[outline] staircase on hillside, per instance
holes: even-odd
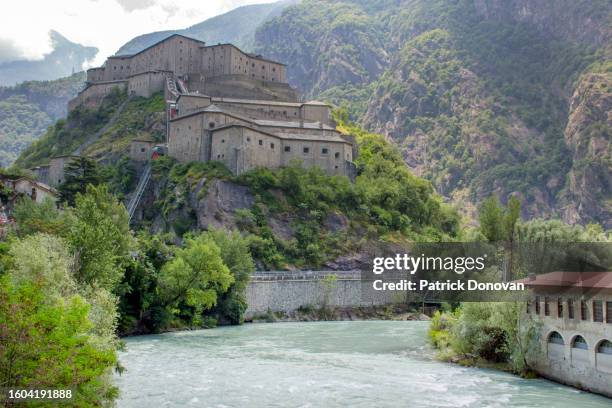
[[[135,211],[138,206],[144,192],[147,186],[151,176],[151,165],[147,164],[141,176],[137,187],[134,193],[127,206],[127,210],[129,215],[129,223],[131,224]]]

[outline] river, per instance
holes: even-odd
[[[127,351],[120,353],[120,360],[127,370],[124,374],[115,378],[121,392],[119,407],[430,407],[526,407],[567,408],[611,407],[611,400],[541,379],[526,380],[498,371],[462,367],[436,361],[426,341],[427,322],[379,321],[360,321],[356,322],[323,322],[252,324],[214,329],[126,338]]]

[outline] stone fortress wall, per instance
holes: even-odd
[[[356,153],[353,142],[336,131],[329,105],[317,101],[299,102],[296,90],[286,83],[286,68],[284,64],[268,60],[260,56],[246,53],[231,44],[207,45],[200,41],[179,35],[173,35],[135,54],[109,57],[103,66],[87,70],[87,87],[69,105],[70,111],[80,105],[95,106],[115,88],[125,89],[129,96],[149,97],[154,93],[163,90],[171,112],[166,141],[168,154],[182,162],[215,160],[223,162],[235,175],[258,167],[277,168],[298,160],[306,167],[318,167],[330,174],[354,177],[355,171],[353,160]],[[140,145],[130,149],[132,159],[142,161],[144,154]]]
[[[169,75],[183,79],[194,91],[218,95],[225,94],[232,95],[233,88],[237,88],[233,95],[242,97],[245,93],[249,96],[266,99],[287,98],[297,100],[297,93],[286,84],[286,68],[284,64],[268,60],[260,56],[246,53],[230,44],[207,45],[201,41],[179,35],[173,35],[133,55],[110,56],[102,67],[92,68],[87,71],[86,88],[73,100],[69,102],[69,111],[82,104],[94,106],[114,87],[127,89],[129,94],[147,97],[164,89],[164,79]],[[230,81],[235,87],[228,86]]]
[[[388,291],[375,291],[370,280],[362,279],[360,270],[353,271],[297,271],[293,272],[285,271],[257,272],[253,275],[246,291],[246,295],[248,307],[245,315],[246,319],[272,312],[290,313],[300,308],[308,307],[319,308],[323,306],[347,308],[376,306],[392,304],[406,301],[405,292],[395,293]],[[337,276],[334,284],[325,283],[325,277],[331,275]]]

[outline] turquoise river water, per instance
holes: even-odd
[[[379,321],[323,322],[255,324],[206,330],[126,338],[127,350],[120,354],[120,361],[128,370],[115,379],[121,391],[119,407],[394,407],[526,407],[567,408],[612,407],[612,400],[580,391],[541,379],[525,380],[502,372],[457,366],[436,361],[426,341],[427,322]]]

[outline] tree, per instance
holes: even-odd
[[[166,324],[169,315],[160,297],[158,284],[159,272],[164,264],[173,257],[173,248],[165,242],[170,238],[141,231],[136,237],[136,255],[127,263],[123,279],[117,290],[120,296],[120,320],[119,329],[122,333],[147,332],[156,332]]]
[[[515,228],[517,223],[520,219],[521,206],[520,202],[516,196],[511,196],[508,201],[504,215],[504,228],[505,240],[513,243],[515,236]]]
[[[234,279],[234,283],[230,286],[228,290],[220,296],[216,310],[215,310],[221,319],[227,320],[232,324],[241,324],[244,320],[244,313],[248,306],[246,300],[245,291],[251,275],[256,269],[249,250],[249,240],[236,231],[229,232],[225,230],[220,229],[218,230],[210,230],[207,234],[216,244],[220,248],[220,253],[224,263],[228,268]]]
[[[115,351],[118,343],[115,333],[116,323],[116,298],[104,288],[77,285],[73,275],[74,259],[64,239],[46,234],[34,234],[13,242],[9,251],[11,262],[6,274],[0,280],[0,386],[10,386],[48,388],[72,388],[76,394],[73,406],[99,406],[104,401],[112,400],[117,393],[110,380],[111,369],[117,362]]]
[[[58,188],[62,201],[67,202],[70,206],[74,206],[76,197],[78,193],[84,193],[89,185],[98,185],[102,180],[99,166],[93,159],[81,156],[71,160],[66,166],[64,180]]]
[[[62,236],[66,236],[71,226],[73,219],[72,214],[68,211],[59,211],[55,203],[51,199],[47,198],[40,204],[35,202],[28,197],[22,197],[17,202],[13,214],[18,226],[18,231],[20,236],[28,235],[39,232],[52,234]]]
[[[91,340],[90,331],[92,324],[88,317],[90,307],[81,296],[73,295],[64,299],[50,299],[41,285],[35,282],[11,283],[7,277],[0,278],[0,386],[18,388],[32,387],[37,388],[72,389],[75,396],[66,406],[100,406],[113,400],[117,395],[117,389],[109,383],[110,368],[116,364],[116,355],[114,349],[99,349]]]
[[[159,281],[161,295],[166,305],[171,309],[174,314],[182,314],[190,318],[194,324],[199,324],[201,320],[201,313],[211,308],[217,304],[218,296],[226,292],[235,280],[228,268],[223,262],[220,249],[209,236],[203,234],[196,237],[185,239],[184,248],[177,249],[174,259],[165,264],[160,273]]]
[[[127,261],[131,242],[131,236],[129,230],[128,214],[124,206],[110,193],[105,185],[95,186],[89,184],[85,194],[78,193],[75,200],[76,205],[74,211],[76,220],[70,231],[68,240],[78,259],[78,265],[75,276],[78,282],[91,285],[95,284],[108,290],[113,291],[121,279],[123,272],[123,263]]]
[[[481,232],[491,242],[503,241],[504,235],[503,209],[496,195],[492,195],[483,202],[479,209],[479,220]]]

